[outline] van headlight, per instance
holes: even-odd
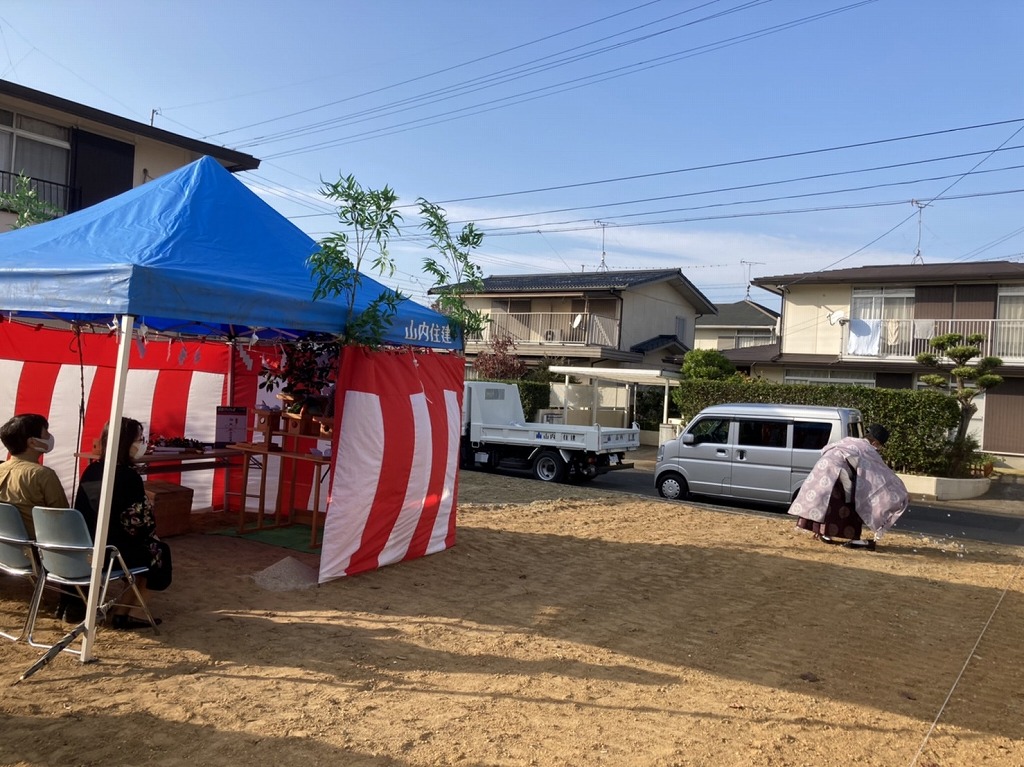
[[[664,444],[659,444],[656,457],[657,462],[661,462],[663,460],[664,452]]]

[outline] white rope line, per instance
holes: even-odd
[[[996,614],[1014,580],[1024,565],[1024,554],[1021,554],[1020,559],[983,627],[976,641],[970,651],[959,673],[953,683],[935,718],[926,734],[917,752],[911,761],[909,767],[915,767],[925,748],[955,690],[960,682],[984,635]]]

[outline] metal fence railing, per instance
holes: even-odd
[[[488,345],[493,338],[511,338],[516,345],[549,345],[618,347],[619,337],[619,325],[616,319],[588,313],[556,312],[518,313],[492,312],[488,315],[489,322],[481,334],[467,340]]]
[[[983,356],[998,356],[1006,361],[1024,359],[1024,319],[1004,320],[948,320],[886,319],[882,320],[851,320],[843,328],[842,356],[847,357],[903,358],[912,359],[919,353],[931,351],[930,338],[956,332],[966,337],[976,334],[985,336],[980,348]]]
[[[39,199],[55,208],[61,215],[77,208],[77,198],[76,191],[71,187],[67,185],[39,179],[29,178]],[[12,193],[16,190],[19,174],[6,171],[0,171],[0,193]]]

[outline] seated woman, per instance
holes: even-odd
[[[137,580],[141,592],[163,590],[170,586],[171,574],[170,550],[155,534],[156,524],[152,504],[146,495],[143,480],[134,467],[134,459],[146,452],[146,442],[142,423],[130,418],[122,418],[107,538],[107,544],[116,546],[128,567],[150,567],[149,573]],[[75,499],[75,508],[82,512],[91,532],[95,535],[104,462],[100,459],[88,466],[82,474],[80,486]],[[132,617],[129,605],[118,605],[112,611],[111,624],[114,628],[125,629],[148,627],[149,622]],[[109,424],[104,426],[101,438],[102,450],[106,450]]]

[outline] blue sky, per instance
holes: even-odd
[[[486,274],[560,272],[636,268],[679,268],[715,303],[742,300],[749,277],[884,263],[941,262],[1024,257],[1024,150],[1024,4],[1016,0],[641,0],[537,2],[312,0],[285,7],[260,0],[147,0],[143,2],[12,0],[0,8],[0,77],[161,128],[245,151],[263,160],[260,169],[240,177],[314,238],[339,227],[317,192],[319,181],[351,173],[366,187],[392,186],[408,205],[421,196],[442,204],[453,222],[476,221],[487,235],[475,258]],[[402,236],[391,245],[399,270],[389,283],[421,300],[430,283],[420,268],[426,251],[410,206]],[[754,287],[750,298],[775,306],[770,295]]]

